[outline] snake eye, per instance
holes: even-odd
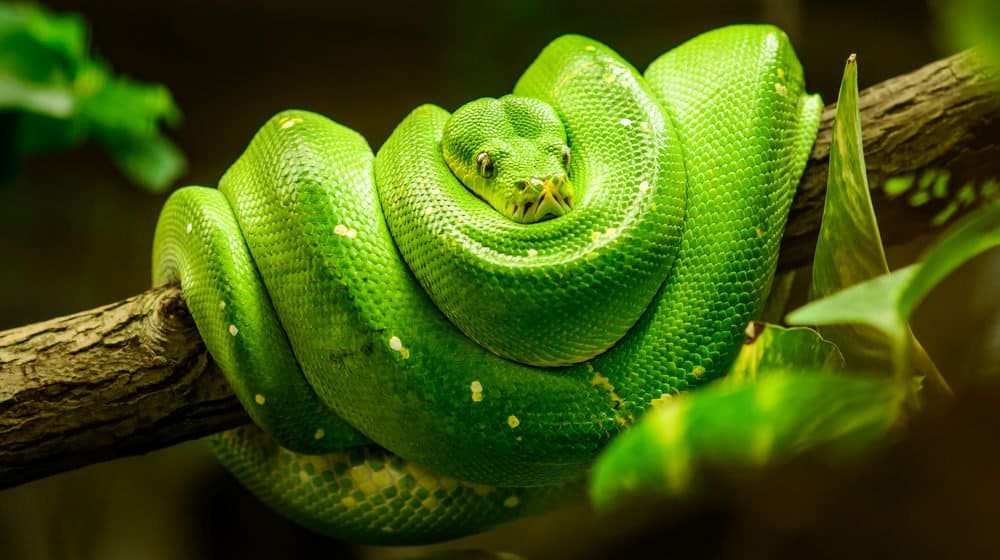
[[[489,179],[493,177],[495,173],[495,169],[493,161],[488,152],[480,152],[476,157],[476,161],[480,175],[485,179]]]
[[[562,148],[562,160],[564,168],[568,169],[570,165],[571,159],[571,152],[569,146],[565,145]]]

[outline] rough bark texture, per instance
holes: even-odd
[[[1000,178],[1000,99],[995,88],[1000,79],[1000,68],[987,65],[979,53],[969,50],[927,65],[913,72],[890,79],[859,92],[859,103],[866,166],[873,202],[878,211],[883,241],[887,244],[897,244],[934,231],[930,224],[933,216],[942,210],[949,199],[939,199],[917,208],[911,207],[906,197],[890,198],[881,190],[887,178],[929,170],[947,170],[950,174],[951,191],[968,181],[978,184],[987,179]],[[793,268],[810,262],[816,243],[823,208],[836,103],[824,109],[819,133],[791,210],[782,245],[779,268]]]
[[[124,301],[62,318],[0,332],[0,489],[84,465],[148,451],[232,427],[248,421],[197,334],[178,289],[162,286]],[[904,241],[928,231],[930,218],[943,206],[941,201],[913,209],[903,199],[887,200],[879,188],[888,177],[936,167],[949,170],[955,183],[1000,176],[1000,110],[985,86],[997,80],[1000,71],[985,66],[974,53],[965,52],[865,90],[860,97],[869,178],[887,244]],[[794,203],[782,249],[780,267],[788,269],[808,262],[815,246],[827,174],[834,106],[825,108],[821,130]]]
[[[0,488],[104,460],[140,453],[225,429],[249,421],[224,379],[208,355],[177,288],[159,287],[123,301],[64,317],[0,332]]]

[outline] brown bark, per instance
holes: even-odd
[[[162,286],[121,302],[53,320],[0,332],[0,489],[88,464],[145,452],[239,425],[249,421],[204,348],[178,289]],[[1000,176],[1000,110],[986,85],[996,81],[1000,72],[967,51],[865,90],[860,97],[869,178],[887,244],[904,241],[929,230],[930,217],[941,208],[942,201],[913,209],[903,200],[888,200],[880,189],[886,178],[929,168],[948,169],[954,182]],[[787,269],[806,263],[813,250],[822,213],[834,106],[825,108],[821,130],[794,203],[782,249],[780,266]]]
[[[951,192],[968,181],[978,185],[989,179],[1000,179],[1000,96],[996,85],[1000,82],[1000,68],[987,64],[978,52],[969,50],[935,62],[909,73],[892,78],[860,92],[859,103],[865,159],[873,203],[877,209],[883,242],[888,245],[899,244],[936,230],[930,226],[932,217],[943,209],[949,199],[938,199],[919,207],[912,207],[905,197],[889,198],[881,189],[888,178],[929,170],[948,170]],[[836,103],[824,109],[819,133],[791,210],[782,245],[779,267],[787,269],[808,264],[814,251],[822,213]]]
[[[207,354],[178,288],[158,287],[123,301],[64,317],[0,332],[0,489],[63,471],[118,457],[142,453],[245,423],[248,419],[224,379]]]

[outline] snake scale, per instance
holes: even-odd
[[[163,210],[154,236],[154,282],[179,282],[199,332],[255,424],[212,437],[212,445],[224,465],[265,502],[314,531],[359,542],[410,543],[449,539],[544,509],[578,486],[599,451],[646,410],[725,373],[769,287],[790,202],[817,130],[822,102],[804,91],[803,71],[784,33],[770,26],[733,26],[704,33],[661,56],[642,75],[610,48],[584,36],[562,36],[547,46],[506,97],[474,100],[451,113],[432,104],[419,107],[404,118],[375,156],[361,135],[320,115],[303,111],[283,111],[265,124],[215,188],[187,187],[175,191]]]

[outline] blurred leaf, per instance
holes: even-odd
[[[854,455],[883,437],[899,416],[906,391],[897,384],[876,378],[841,375],[825,372],[799,373],[780,370],[769,372],[756,383],[744,385],[716,383],[698,391],[681,395],[667,406],[650,411],[628,432],[614,439],[595,465],[590,484],[590,496],[597,509],[605,511],[624,500],[641,496],[678,496],[697,488],[699,466],[709,465],[738,473],[784,459],[805,450],[819,449],[831,460],[840,460]]]
[[[155,192],[167,187],[184,169],[183,155],[160,131],[160,123],[176,124],[181,116],[167,89],[160,85],[141,84],[122,77],[115,77],[106,65],[88,55],[87,32],[82,19],[74,15],[48,13],[33,5],[0,4],[0,112],[7,111],[16,117],[13,124],[0,130],[0,145],[13,152],[4,155],[5,169],[0,170],[0,176],[12,176],[12,163],[27,154],[76,146],[88,138],[95,138],[108,148],[119,167],[133,180]]]
[[[909,316],[922,298],[939,282],[957,267],[981,252],[1000,244],[1000,204],[992,203],[972,213],[943,235],[918,263],[852,286],[822,299],[812,302],[788,315],[788,322],[798,324],[827,325],[837,323],[859,323],[874,327],[889,337],[896,363],[906,364],[910,358],[907,343],[912,340],[907,323]]]
[[[1000,203],[992,203],[978,210],[957,224],[932,247],[921,260],[921,264],[900,295],[899,305],[900,313],[908,317],[923,298],[943,279],[962,264],[979,254],[1000,244]]]
[[[878,227],[870,197],[863,151],[860,118],[858,107],[857,64],[852,55],[846,64],[839,94],[832,139],[828,182],[823,217],[813,264],[812,298],[823,298],[851,286],[888,273],[888,269]],[[861,324],[824,324],[819,331],[840,348],[849,367],[855,371],[897,372],[902,376],[901,365],[893,360],[892,344],[884,332]],[[906,343],[912,351],[911,363],[920,375],[928,376],[946,387],[936,367],[913,336],[905,322],[893,336],[908,339]]]
[[[796,268],[788,271],[776,273],[773,280],[762,310],[760,314],[760,320],[769,323],[780,323],[787,311],[789,301],[791,297],[797,273]]]
[[[961,49],[976,45],[981,47],[992,64],[1000,64],[1000,3],[995,0],[936,0],[932,4],[936,9],[946,41],[955,49]]]
[[[154,192],[161,192],[171,185],[174,179],[182,173],[185,167],[185,158],[176,146],[165,138],[158,136],[142,142],[132,142],[116,137],[104,142],[109,151],[114,155],[115,161],[125,175],[138,184],[144,185]]]
[[[837,346],[826,340],[815,330],[802,327],[785,328],[781,326],[755,322],[754,327],[757,331],[753,339],[742,346],[738,355],[726,376],[719,383],[747,384],[755,382],[761,372],[780,370],[839,370],[844,368],[844,359]]]

